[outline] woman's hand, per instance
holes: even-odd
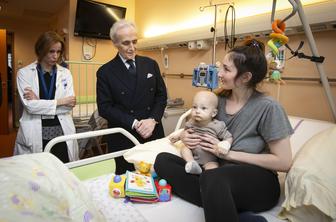
[[[29,100],[37,100],[39,99],[30,87],[26,87],[24,90],[24,94],[23,95],[24,99]]]
[[[67,97],[61,98],[57,100],[57,105],[60,106],[62,105],[70,107],[75,107],[76,103],[76,97],[74,96],[71,96]]]
[[[200,144],[203,150],[207,151],[220,158],[225,159],[226,154],[229,154],[227,153],[222,153],[221,149],[219,149],[218,145],[220,141],[216,138],[212,136],[207,134],[203,134],[202,137],[202,141]]]
[[[180,137],[182,141],[188,148],[192,149],[196,148],[196,146],[200,144],[202,140],[200,136],[194,133],[195,132],[191,129],[187,129],[189,130],[185,130],[182,132]]]

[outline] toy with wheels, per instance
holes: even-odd
[[[162,179],[161,178],[158,182],[156,179],[155,183],[158,194],[158,198],[160,202],[166,202],[171,200],[171,187],[167,182],[166,180]]]

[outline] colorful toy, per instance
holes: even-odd
[[[285,34],[284,36],[285,27],[286,27],[285,23],[278,19],[272,23],[272,28],[273,32],[270,35],[270,39],[267,44],[270,47],[271,51],[270,55],[268,57],[270,58],[269,67],[270,71],[269,72],[269,80],[272,82],[282,84],[285,82],[281,79],[281,74],[283,71],[284,66],[285,62],[285,50],[284,45],[288,43],[289,39]]]
[[[279,48],[279,54],[276,56],[270,55],[269,60],[269,81],[273,83],[278,83],[282,84],[286,83],[281,79],[281,73],[283,72],[285,64],[285,50],[284,46],[283,46]]]
[[[137,168],[137,173],[148,176],[151,176],[151,173],[150,172],[152,164],[147,163],[143,161],[141,161],[136,164],[135,165],[136,170]]]
[[[274,56],[275,54],[275,56],[279,55],[279,48],[283,45],[287,44],[289,40],[287,36],[284,35],[285,27],[286,27],[285,23],[277,19],[272,24],[272,28],[273,32],[270,35],[270,39],[267,44],[271,49]]]
[[[112,197],[117,198],[125,197],[125,186],[126,176],[124,175],[116,175],[112,177],[109,184],[109,192]]]
[[[171,187],[167,182],[166,180],[162,179],[161,178],[158,182],[156,179],[155,183],[159,198],[159,201],[162,202],[166,202],[171,200]]]

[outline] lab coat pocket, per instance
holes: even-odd
[[[33,127],[33,123],[29,121],[20,121],[20,127],[17,135],[16,142],[25,147],[30,150],[33,145],[33,135],[34,131]]]

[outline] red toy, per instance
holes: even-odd
[[[158,180],[160,181],[155,180],[155,183],[158,194],[159,198],[158,196],[160,202],[166,202],[171,200],[171,187],[168,183],[167,185],[167,181],[163,179]]]

